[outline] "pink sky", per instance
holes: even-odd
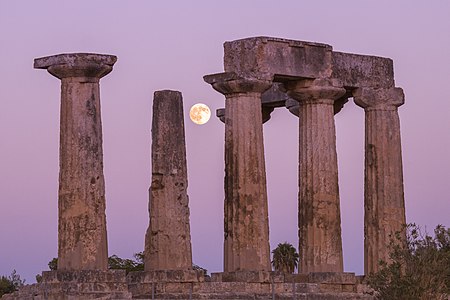
[[[32,69],[33,58],[69,52],[92,52],[118,55],[118,60],[112,73],[101,80],[101,87],[109,253],[127,257],[143,249],[144,236],[148,223],[148,189],[150,182],[150,133],[152,97],[155,90],[170,89],[182,91],[184,97],[191,215],[191,231],[194,262],[212,271],[222,271],[223,215],[223,151],[224,125],[214,117],[206,125],[198,126],[188,120],[188,110],[194,103],[203,102],[213,110],[224,106],[224,97],[201,80],[203,75],[222,71],[223,42],[253,36],[271,36],[331,44],[336,51],[391,57],[394,61],[396,85],[405,89],[406,103],[399,110],[401,121],[407,220],[425,226],[430,231],[438,224],[450,226],[450,119],[450,1],[440,0],[428,2],[396,1],[229,1],[56,1],[0,1],[0,275],[9,274],[14,268],[31,284],[35,275],[47,269],[47,262],[57,255],[57,204],[60,82],[45,71]],[[264,127],[268,187],[271,247],[287,240],[297,246],[297,206],[298,120],[285,109],[277,109]],[[363,217],[364,113],[351,100],[336,117],[345,271],[363,272]]]

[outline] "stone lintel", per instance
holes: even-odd
[[[370,88],[359,88],[353,91],[354,102],[359,106],[365,109],[394,109],[399,106],[403,105],[405,100],[403,90],[397,87],[393,87],[391,88],[380,88],[376,89]]]
[[[253,37],[224,43],[224,66],[225,72],[234,72],[239,76],[264,80],[272,80],[280,82],[290,81],[294,78],[331,78],[340,80],[348,90],[359,87],[394,87],[393,60],[388,58],[332,51],[332,46],[319,43],[268,37]]]
[[[133,284],[136,283],[149,283],[156,282],[154,283],[169,282],[175,283],[200,282],[205,282],[205,275],[203,271],[199,270],[156,270],[154,271],[144,271],[130,272],[127,278],[129,283]]]
[[[73,53],[69,54],[61,54],[34,59],[34,69],[47,69],[49,73],[60,79],[71,77],[89,77],[100,78],[106,75],[112,71],[113,66],[117,60],[117,57],[112,55],[85,53]]]
[[[287,44],[288,46],[295,47],[305,47],[307,46],[325,48],[331,50],[332,50],[332,46],[324,43],[313,42],[307,41],[294,40],[282,38],[274,37],[262,36],[258,36],[260,37],[254,37],[246,38],[230,41],[225,42],[225,44],[241,43],[245,43],[249,44],[254,43],[261,43],[265,44],[270,43],[278,43]]]
[[[393,63],[392,59],[381,57],[338,52],[332,52],[332,71],[331,78],[340,80],[346,88],[369,87],[376,88],[380,87],[389,88],[394,86],[394,78]]]
[[[267,37],[255,37],[227,42],[224,45],[224,67],[226,72],[235,72],[241,76],[265,80],[269,80],[275,76],[280,78],[293,76],[309,78],[328,77],[331,73],[331,55],[332,47],[326,44]]]

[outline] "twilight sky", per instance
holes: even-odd
[[[148,225],[148,190],[150,183],[150,131],[153,91],[165,89],[179,90],[183,93],[185,114],[193,261],[211,271],[222,271],[223,215],[223,152],[224,126],[216,117],[201,127],[188,120],[189,107],[201,101],[214,110],[224,106],[224,97],[201,80],[203,75],[223,71],[223,42],[253,36],[270,36],[326,43],[338,51],[387,57],[394,59],[396,85],[404,89],[407,103],[399,109],[401,124],[407,221],[425,226],[430,231],[438,224],[450,226],[450,11],[450,2],[445,0],[427,1],[363,1],[359,0],[327,1],[120,1],[116,0],[78,1],[44,0],[40,1],[0,0],[0,275],[10,274],[13,268],[31,284],[35,275],[46,269],[48,261],[57,256],[57,207],[60,82],[45,71],[32,68],[34,58],[68,52],[91,52],[118,55],[118,60],[112,73],[101,80],[101,87],[109,253],[127,257],[143,249],[145,231]],[[289,241],[297,247],[297,216],[298,120],[285,109],[277,109],[264,127],[269,207],[271,250],[280,242]],[[364,111],[350,101],[336,117],[337,142],[345,270],[362,274],[363,265]]]

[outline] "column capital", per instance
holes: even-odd
[[[323,103],[332,104],[338,99],[345,95],[346,91],[339,83],[333,80],[325,79],[304,79],[306,80],[290,81],[286,82],[284,85],[287,91],[287,94],[293,99],[301,103],[318,103],[316,102]]]
[[[48,72],[59,79],[77,77],[92,78],[99,79],[108,74],[112,71],[114,63],[117,61],[117,57],[112,55],[85,53],[73,53],[69,54],[61,54],[34,59],[34,68],[39,69],[47,69]]]
[[[401,88],[394,87],[394,88],[385,89],[381,88],[377,89],[369,88],[358,88],[353,91],[354,103],[366,110],[394,110],[398,107],[404,104],[404,94]]]
[[[239,76],[233,72],[225,72],[222,73],[207,75],[203,77],[204,81],[212,85],[215,90],[225,95],[226,96],[235,94],[256,92],[254,93],[262,93],[268,89],[273,85],[271,81],[260,80],[251,78],[244,78]]]

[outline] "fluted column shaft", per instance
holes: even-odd
[[[271,270],[270,260],[268,212],[262,123],[261,104],[261,94],[271,86],[271,82],[242,79],[235,79],[227,81],[216,81],[212,84],[215,89],[226,95],[225,116],[225,193],[224,216],[224,271],[228,272],[244,270],[248,271]]]
[[[45,68],[53,75],[61,79],[60,150],[60,163],[58,205],[58,270],[106,270],[108,258],[105,207],[105,185],[103,171],[102,133],[99,86],[99,79],[110,72],[116,60],[116,56],[91,54],[64,54],[35,60],[35,68]]]
[[[364,243],[364,259],[365,275],[379,270],[379,260],[390,262],[388,245],[396,232],[400,232],[404,235],[404,226],[406,222],[403,183],[400,125],[397,108],[404,103],[403,91],[398,88],[373,90],[369,89],[358,89],[354,94],[355,103],[365,109],[365,187],[364,194],[365,201],[364,206],[365,210]]]
[[[152,135],[152,181],[150,189],[150,195],[149,208],[150,220],[145,239],[145,270],[182,270],[192,269],[192,258],[189,213],[189,201],[187,193],[188,180],[187,175],[186,153],[182,96],[181,92],[166,90],[155,92],[153,102]]]
[[[299,102],[299,202],[298,206],[299,242],[300,261],[301,265],[299,269],[300,273],[317,272],[343,272],[343,256],[342,252],[340,208],[338,181],[338,172],[334,115],[334,102],[346,92],[343,88],[333,86],[327,82],[317,80],[313,82],[295,82],[286,84],[288,95]]]

